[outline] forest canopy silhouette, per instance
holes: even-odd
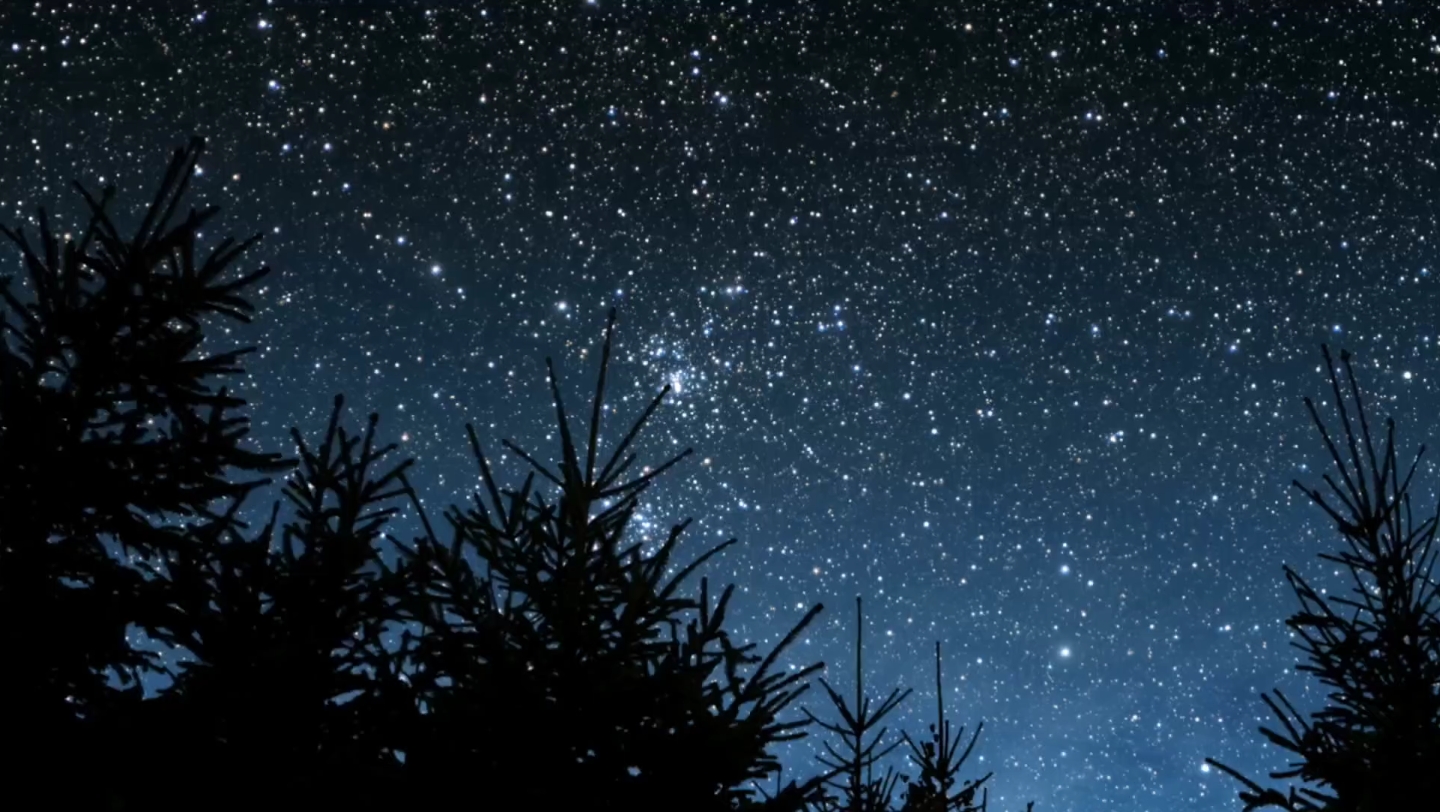
[[[464,426],[480,483],[468,502],[429,516],[375,414],[359,429],[346,426],[341,396],[318,431],[292,430],[295,457],[250,449],[248,404],[222,384],[240,375],[253,348],[201,350],[215,325],[257,317],[247,294],[270,270],[236,271],[260,238],[198,246],[216,207],[182,210],[203,141],[176,150],[140,223],[124,234],[112,218],[113,187],[96,196],[76,182],[89,222],[79,236],[57,235],[42,208],[36,238],[6,227],[24,271],[3,281],[5,341],[0,346],[0,606],[6,614],[0,700],[11,808],[30,808],[38,797],[61,808],[241,808],[300,799],[365,810],[487,796],[543,808],[987,811],[991,776],[965,773],[983,726],[953,728],[943,701],[942,647],[935,643],[936,714],[926,737],[891,736],[882,723],[910,694],[898,688],[876,702],[864,693],[862,604],[856,597],[856,661],[850,695],[819,675],[823,664],[789,665],[786,651],[822,610],[818,604],[796,617],[788,635],[768,651],[737,638],[727,622],[735,587],[712,588],[704,569],[737,539],[681,557],[687,519],[650,550],[630,530],[649,487],[691,453],[642,464],[634,445],[669,393],[662,388],[610,448],[600,447],[617,313],[605,323],[597,380],[577,424],[555,365],[546,368],[559,445],[555,466],[507,439],[501,446],[531,469],[520,484],[500,483],[475,427]],[[1336,437],[1306,400],[1339,475],[1324,477],[1329,494],[1298,484],[1339,529],[1346,550],[1321,556],[1354,574],[1354,594],[1326,594],[1286,569],[1302,608],[1289,621],[1307,661],[1299,667],[1331,691],[1325,709],[1301,715],[1279,691],[1263,698],[1281,725],[1262,734],[1298,760],[1275,778],[1301,782],[1284,794],[1213,762],[1242,783],[1241,804],[1303,810],[1379,810],[1438,795],[1432,766],[1440,756],[1440,629],[1434,575],[1436,516],[1414,521],[1409,494],[1416,465],[1398,466],[1392,422],[1377,445],[1346,353],[1347,389],[1325,351],[1343,431]],[[833,738],[818,744],[814,774],[784,781],[776,748],[818,730]],[[260,527],[241,521],[242,509],[277,484],[280,494]],[[424,531],[404,539],[391,530],[400,511],[410,511]],[[825,715],[801,703],[816,677],[831,707]],[[143,680],[164,674],[165,687],[147,693]],[[172,649],[168,656],[136,643],[143,638]]]

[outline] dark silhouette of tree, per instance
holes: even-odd
[[[988,808],[988,788],[983,786],[993,775],[992,771],[978,779],[967,780],[953,794],[959,773],[973,751],[984,724],[979,722],[963,752],[959,749],[964,738],[964,726],[952,733],[950,721],[945,717],[941,668],[941,646],[937,640],[935,650],[936,722],[928,727],[931,739],[918,743],[906,732],[902,735],[910,750],[909,757],[918,770],[918,778],[908,783],[904,796],[903,812],[982,812]],[[977,805],[976,798],[977,791],[981,796]]]
[[[861,597],[856,597],[856,623],[855,696],[853,705],[822,676],[820,682],[839,717],[839,722],[827,722],[805,709],[810,722],[839,738],[838,745],[824,741],[825,752],[817,758],[829,770],[825,775],[826,784],[832,791],[818,803],[821,810],[843,810],[847,812],[882,812],[889,809],[894,792],[903,778],[892,766],[877,774],[876,767],[902,743],[899,739],[885,744],[886,728],[880,723],[909,696],[912,690],[896,688],[875,706],[864,692],[863,652],[863,614]]]
[[[937,708],[936,722],[929,726],[930,738],[919,743],[905,731],[899,739],[886,743],[887,728],[880,725],[912,692],[896,688],[876,705],[864,692],[862,600],[856,597],[856,632],[855,691],[853,704],[823,678],[819,679],[840,720],[832,723],[805,711],[811,722],[838,738],[838,743],[824,742],[825,752],[817,758],[829,770],[821,777],[829,791],[813,805],[817,812],[890,812],[894,807],[896,790],[904,784],[899,812],[985,812],[988,808],[988,790],[984,786],[994,773],[989,773],[978,779],[963,781],[957,791],[958,775],[974,749],[984,723],[979,724],[962,752],[960,748],[965,729],[954,732],[945,716],[941,672],[940,645],[937,640],[935,665]],[[903,742],[909,746],[908,758],[918,774],[914,780],[888,764],[882,772],[876,768]]]
[[[405,474],[413,460],[387,461],[396,447],[376,442],[377,415],[358,433],[343,428],[340,397],[317,445],[292,428],[299,460],[248,450],[245,402],[214,382],[239,372],[248,349],[204,352],[204,329],[215,318],[249,321],[253,309],[243,294],[268,268],[229,280],[226,270],[256,241],[225,241],[198,262],[195,244],[214,207],[175,216],[204,147],[199,139],[174,154],[159,190],[132,237],[124,238],[107,212],[113,189],[97,200],[83,190],[91,220],[80,238],[54,234],[42,209],[39,245],[6,228],[26,267],[25,285],[0,282],[5,340],[0,345],[0,605],[9,621],[0,637],[0,721],[11,806],[42,797],[56,807],[125,810],[183,808],[253,809],[269,803],[321,802],[356,810],[437,805],[489,788],[531,808],[738,810],[834,809],[823,782],[843,774],[859,809],[885,809],[905,776],[871,769],[900,742],[881,749],[865,736],[908,694],[897,691],[872,711],[857,677],[856,713],[825,684],[856,742],[846,761],[833,750],[835,772],[781,785],[777,745],[804,737],[813,717],[784,718],[821,664],[782,667],[780,657],[822,609],[816,604],[768,654],[735,640],[725,626],[734,586],[713,597],[707,578],[689,596],[691,576],[735,539],[675,563],[687,519],[650,549],[630,527],[648,487],[691,451],[637,472],[634,444],[669,390],[657,395],[602,462],[599,442],[616,316],[609,313],[586,441],[576,442],[553,366],[547,363],[560,440],[559,463],[553,470],[510,441],[503,445],[533,469],[517,489],[501,489],[472,426],[466,426],[484,487],[470,508],[450,507],[443,542]],[[955,776],[974,746],[952,738],[942,705],[929,743],[908,741],[921,776],[907,785],[904,811],[973,811],[982,779],[955,788]],[[254,530],[239,519],[246,500],[281,471],[289,473],[266,522]],[[425,532],[408,544],[386,531],[407,500]],[[151,697],[139,685],[146,672],[172,678]],[[168,657],[135,644],[134,631],[172,649]]]
[[[1348,593],[1327,595],[1287,566],[1284,571],[1301,607],[1287,622],[1307,660],[1297,667],[1330,689],[1325,707],[1302,715],[1279,690],[1261,696],[1282,728],[1261,727],[1264,737],[1297,757],[1289,769],[1270,774],[1277,780],[1297,779],[1305,785],[1285,792],[1265,787],[1213,759],[1208,762],[1238,780],[1246,787],[1239,793],[1246,810],[1274,807],[1300,812],[1366,812],[1415,808],[1440,799],[1440,642],[1440,605],[1435,577],[1437,513],[1417,522],[1412,511],[1410,487],[1424,447],[1420,448],[1403,477],[1396,459],[1394,420],[1387,419],[1383,447],[1377,448],[1348,352],[1341,352],[1354,417],[1343,395],[1341,378],[1327,346],[1323,351],[1344,436],[1332,436],[1309,397],[1304,401],[1339,474],[1323,476],[1330,494],[1293,482],[1334,521],[1346,545],[1343,551],[1319,556],[1348,570],[1352,586]]]
[[[175,217],[203,143],[197,140],[174,154],[159,189],[131,238],[124,237],[108,212],[113,188],[96,198],[76,183],[89,209],[89,221],[79,238],[54,233],[42,208],[36,245],[18,228],[0,228],[19,248],[26,275],[19,287],[7,276],[0,285],[4,339],[0,344],[0,614],[7,618],[0,642],[8,660],[0,670],[0,722],[17,776],[29,776],[26,765],[84,757],[83,725],[115,703],[139,701],[138,677],[155,659],[129,644],[126,631],[142,618],[152,585],[126,559],[149,559],[182,546],[183,521],[221,522],[215,503],[239,499],[267,480],[244,476],[285,469],[285,460],[244,448],[248,419],[236,413],[245,403],[212,381],[240,371],[239,361],[253,348],[201,353],[202,321],[209,317],[248,322],[253,309],[240,293],[268,273],[266,268],[228,279],[230,265],[257,240],[225,241],[197,260],[197,233],[216,213],[214,206]]]
[[[510,440],[503,445],[533,468],[518,490],[500,490],[472,426],[466,426],[486,491],[469,508],[446,511],[451,539],[442,542],[426,518],[427,533],[410,545],[394,575],[405,582],[396,619],[418,630],[404,638],[415,698],[422,710],[401,745],[411,782],[435,798],[460,797],[478,774],[505,778],[517,797],[541,806],[581,799],[591,809],[731,809],[742,804],[796,810],[817,793],[819,781],[790,785],[775,798],[759,799],[753,785],[779,770],[772,746],[801,736],[804,720],[780,719],[821,664],[790,670],[777,670],[777,659],[821,609],[814,606],[768,655],[754,654],[754,644],[736,645],[724,625],[733,585],[713,600],[706,580],[701,578],[698,598],[681,596],[683,581],[735,540],[707,550],[683,568],[672,561],[688,520],[675,525],[657,549],[648,552],[627,533],[644,492],[689,451],[625,479],[635,466],[633,443],[668,391],[663,389],[600,465],[600,433],[615,317],[610,311],[586,441],[576,444],[552,364],[547,363],[561,446],[558,470],[552,471]],[[551,501],[536,486],[537,474],[558,492]]]
[[[155,577],[167,579],[171,601],[154,635],[191,655],[176,667],[173,685],[145,707],[148,758],[160,758],[181,780],[174,782],[200,794],[229,786],[224,804],[236,808],[266,801],[321,800],[366,808],[375,786],[397,781],[400,765],[385,745],[394,707],[385,705],[384,681],[398,679],[394,669],[376,670],[382,660],[386,594],[378,588],[383,527],[399,507],[385,504],[404,494],[399,481],[412,459],[380,472],[377,465],[396,446],[376,446],[377,416],[372,414],[362,437],[351,436],[339,423],[344,399],[337,397],[323,440],[313,448],[293,429],[301,463],[283,488],[294,517],[277,533],[278,502],[267,523],[254,538],[245,538],[232,523],[219,522],[196,533],[192,543],[173,552]]]

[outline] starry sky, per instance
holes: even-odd
[[[933,710],[933,642],[944,643],[945,703],[958,723],[986,722],[975,769],[992,770],[992,809],[1238,810],[1233,781],[1201,766],[1212,755],[1254,774],[1285,766],[1284,754],[1260,744],[1258,692],[1280,684],[1308,703],[1282,621],[1294,605],[1279,570],[1286,561],[1329,584],[1313,557],[1338,541],[1289,483],[1327,465],[1300,398],[1327,394],[1319,343],[1356,350],[1363,382],[1398,420],[1408,449],[1430,436],[1437,379],[1436,213],[1440,54],[1437,20],[1407,2],[1074,2],[497,0],[493,2],[63,3],[41,0],[0,7],[0,218],[24,224],[43,203],[72,227],[83,210],[68,181],[117,184],[131,219],[151,194],[169,150],[197,133],[210,139],[195,195],[225,207],[215,237],[265,232],[249,259],[276,268],[256,295],[258,322],[217,336],[260,346],[244,384],[262,445],[289,451],[288,426],[319,433],[336,392],[420,460],[417,481],[433,509],[464,498],[477,477],[462,428],[470,420],[491,449],[505,436],[540,452],[555,448],[542,360],[552,354],[575,407],[592,385],[606,310],[620,310],[611,439],[663,384],[675,389],[643,447],[655,463],[690,445],[697,453],[655,488],[637,529],[658,539],[674,520],[695,516],[684,552],[736,535],[742,542],[707,571],[714,581],[738,583],[734,621],[747,638],[773,642],[816,600],[828,606],[790,661],[827,660],[836,687],[851,686],[855,595],[865,598],[867,684],[916,688],[896,721],[920,735]],[[815,746],[787,760],[803,771]]]

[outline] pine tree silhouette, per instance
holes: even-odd
[[[943,686],[941,674],[941,646],[937,640],[935,651],[935,673],[937,714],[935,723],[929,726],[930,739],[919,743],[904,732],[903,737],[910,749],[909,757],[918,770],[918,777],[908,783],[903,800],[902,812],[983,812],[988,809],[988,789],[984,785],[993,775],[992,771],[978,779],[967,780],[952,794],[960,771],[973,751],[983,727],[983,722],[978,724],[963,752],[959,749],[964,737],[964,726],[953,733],[950,722],[945,716]],[[978,791],[981,795],[977,804],[976,797]]]
[[[735,540],[711,548],[684,567],[671,563],[688,520],[674,526],[657,549],[649,553],[627,533],[644,492],[690,450],[625,480],[637,457],[631,446],[669,389],[656,396],[602,465],[599,459],[601,421],[615,322],[613,309],[608,320],[585,446],[576,445],[553,366],[547,361],[561,445],[559,470],[552,471],[511,441],[503,445],[533,468],[518,490],[500,490],[472,426],[466,426],[486,492],[475,494],[474,507],[446,511],[451,540],[442,543],[432,527],[410,547],[394,575],[407,583],[396,619],[419,630],[405,639],[416,700],[422,710],[401,747],[412,782],[436,798],[459,797],[480,773],[505,782],[515,798],[544,806],[581,801],[591,809],[797,809],[818,793],[819,781],[788,785],[776,798],[760,799],[752,785],[779,771],[773,745],[802,736],[803,719],[780,719],[820,664],[784,671],[776,661],[821,609],[813,607],[768,655],[754,654],[755,644],[736,644],[724,626],[733,585],[712,600],[707,580],[701,578],[698,599],[680,595],[684,580]],[[537,474],[559,492],[552,502],[536,486]]]
[[[143,622],[154,591],[150,582],[126,561],[153,558],[182,547],[183,522],[221,522],[215,503],[238,500],[266,481],[244,476],[281,470],[289,465],[278,456],[245,449],[248,419],[236,413],[245,403],[212,380],[241,371],[239,363],[251,348],[201,354],[202,322],[209,317],[248,322],[253,309],[240,293],[268,273],[267,267],[233,279],[226,276],[231,264],[257,240],[225,241],[197,261],[197,233],[216,213],[214,206],[175,217],[204,144],[199,139],[174,154],[158,191],[131,238],[124,237],[107,211],[115,190],[108,187],[98,200],[76,182],[89,210],[89,223],[78,239],[53,233],[45,210],[39,210],[39,244],[32,244],[19,227],[0,229],[20,250],[27,277],[18,288],[8,276],[0,283],[5,337],[0,344],[0,611],[7,619],[0,644],[8,659],[0,669],[0,722],[18,781],[38,776],[29,766],[97,761],[85,744],[97,740],[88,726],[115,704],[139,701],[139,674],[156,660],[128,643],[130,624]],[[79,781],[54,791],[82,791]]]
[[[875,706],[864,692],[862,599],[856,596],[855,700],[853,705],[822,677],[820,681],[841,720],[828,723],[804,709],[810,721],[839,739],[838,746],[828,741],[824,742],[825,753],[817,758],[828,770],[823,779],[831,791],[817,805],[822,812],[886,812],[890,808],[895,789],[904,778],[892,766],[877,774],[876,767],[902,743],[899,739],[885,744],[886,729],[879,724],[908,697],[912,690],[896,688]]]
[[[822,664],[782,668],[779,658],[822,609],[816,604],[767,655],[734,640],[725,624],[734,586],[713,597],[707,579],[687,598],[688,578],[736,540],[708,549],[684,567],[674,562],[687,519],[652,550],[632,538],[630,526],[649,486],[690,452],[636,473],[633,445],[669,390],[661,390],[601,464],[599,440],[616,317],[610,312],[585,444],[576,443],[552,364],[548,373],[560,437],[560,464],[554,471],[508,440],[505,447],[533,468],[518,490],[500,489],[472,426],[466,426],[484,487],[472,507],[447,509],[448,539],[442,542],[405,474],[413,460],[387,461],[396,446],[378,443],[376,414],[359,434],[343,428],[340,397],[318,445],[292,429],[300,459],[248,450],[245,403],[214,382],[239,372],[248,349],[203,353],[204,328],[215,317],[249,321],[253,309],[242,293],[269,269],[227,280],[227,269],[256,241],[224,242],[197,263],[196,240],[216,208],[175,216],[204,145],[198,139],[176,153],[135,235],[124,239],[106,211],[114,191],[86,199],[91,221],[80,239],[55,235],[42,209],[38,247],[16,229],[3,231],[19,247],[28,275],[25,285],[0,284],[5,334],[0,353],[0,604],[11,620],[0,638],[0,711],[12,807],[41,796],[63,808],[238,809],[303,801],[367,810],[443,803],[485,787],[536,808],[759,810],[832,809],[823,782],[845,773],[863,797],[889,799],[904,777],[870,770],[884,754],[864,736],[905,697],[898,690],[875,711],[857,694],[857,717],[827,684],[832,699],[860,734],[853,756],[860,766],[781,785],[776,745],[803,738],[813,717],[783,718]],[[905,811],[973,810],[979,781],[952,788],[976,737],[960,754],[942,706],[930,743],[909,742],[921,777],[907,785]],[[265,525],[253,531],[238,519],[245,501],[283,470],[290,473]],[[408,544],[385,531],[406,500],[426,531]],[[183,655],[172,661],[131,644],[135,628]],[[168,672],[173,683],[147,698],[138,681],[145,672]]]
[[[835,722],[824,721],[806,710],[807,717],[818,727],[836,736],[839,744],[824,742],[825,751],[818,759],[829,770],[820,777],[828,791],[812,804],[816,812],[888,812],[894,808],[896,790],[904,784],[899,812],[985,812],[988,808],[988,789],[984,786],[994,773],[963,782],[955,791],[959,773],[975,748],[983,723],[977,726],[963,752],[959,749],[965,729],[954,732],[945,716],[941,672],[940,645],[937,640],[935,666],[937,706],[937,721],[929,726],[930,738],[918,743],[905,731],[900,739],[885,743],[887,728],[880,725],[912,692],[896,688],[876,705],[864,692],[862,599],[856,598],[856,645],[854,705],[824,679],[820,680],[840,720]],[[882,772],[876,769],[903,742],[909,746],[908,758],[918,774],[914,780],[888,764]],[[1026,808],[1033,811],[1033,802]]]
[[[147,752],[179,776],[170,789],[204,793],[215,787],[230,787],[224,799],[211,804],[238,809],[265,802],[322,801],[370,809],[376,787],[397,783],[401,766],[387,748],[390,721],[401,711],[386,701],[385,681],[401,679],[396,668],[383,669],[387,593],[380,589],[382,528],[399,508],[400,478],[413,459],[381,471],[377,466],[396,446],[375,444],[378,417],[372,414],[363,436],[353,437],[339,424],[344,400],[337,396],[323,440],[314,448],[292,429],[301,462],[283,490],[295,516],[276,534],[279,503],[272,509],[270,520],[253,539],[244,537],[232,523],[218,523],[196,532],[192,543],[172,554],[156,577],[166,579],[172,596],[156,636],[192,655],[176,668],[173,686],[145,705],[142,721],[151,735]]]
[[[1372,812],[1416,808],[1440,803],[1440,606],[1435,576],[1437,512],[1417,523],[1410,504],[1412,479],[1425,448],[1421,447],[1402,479],[1396,457],[1394,420],[1387,420],[1383,447],[1377,448],[1348,352],[1341,351],[1354,418],[1343,394],[1340,375],[1327,347],[1322,347],[1343,432],[1343,451],[1308,397],[1304,401],[1340,476],[1323,476],[1330,495],[1294,482],[1335,524],[1345,542],[1344,551],[1319,556],[1348,570],[1353,585],[1348,594],[1327,595],[1287,566],[1284,572],[1301,606],[1288,622],[1307,661],[1297,666],[1329,689],[1327,705],[1306,717],[1278,689],[1261,697],[1284,729],[1260,728],[1266,739],[1298,757],[1289,769],[1270,774],[1275,780],[1298,779],[1303,785],[1284,792],[1263,786],[1216,760],[1206,760],[1245,785],[1240,795],[1246,810],[1274,807],[1300,812]]]

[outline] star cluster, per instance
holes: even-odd
[[[1259,775],[1286,762],[1259,741],[1260,691],[1279,684],[1316,701],[1291,674],[1281,563],[1310,571],[1336,538],[1288,483],[1325,470],[1299,397],[1325,394],[1318,343],[1356,350],[1364,380],[1414,444],[1434,428],[1419,408],[1435,401],[1440,318],[1434,287],[1440,42],[1418,4],[1233,2],[688,2],[598,1],[71,4],[40,1],[0,11],[0,217],[28,223],[39,204],[79,217],[68,179],[118,184],[122,200],[143,204],[168,149],[197,132],[210,140],[196,196],[224,207],[221,232],[266,234],[252,256],[272,264],[256,325],[221,337],[259,344],[245,385],[262,442],[284,449],[289,425],[319,431],[334,393],[345,392],[355,417],[372,410],[418,464],[428,506],[463,499],[476,478],[462,429],[470,420],[491,449],[505,436],[536,452],[554,447],[542,359],[554,356],[574,412],[592,384],[606,310],[621,312],[609,439],[667,383],[673,391],[645,448],[655,462],[692,445],[696,454],[658,486],[636,529],[655,538],[693,514],[686,550],[739,536],[709,576],[739,585],[735,608],[743,635],[773,644],[814,601],[829,607],[791,660],[826,659],[834,682],[847,686],[854,652],[853,596],[865,597],[868,685],[916,687],[898,722],[920,734],[933,706],[931,646],[944,642],[946,707],[963,723],[985,722],[977,770],[995,770],[991,800],[1002,809],[1237,809],[1233,782],[1200,766],[1211,755]]]

